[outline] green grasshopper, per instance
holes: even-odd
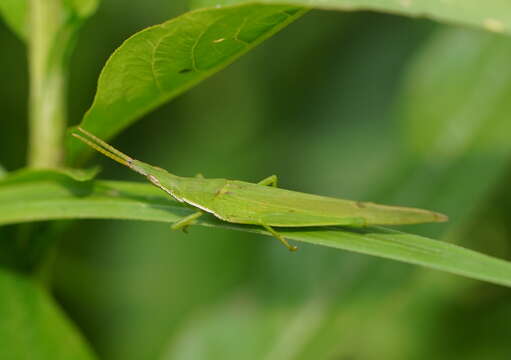
[[[182,177],[174,175],[161,168],[133,159],[82,128],[77,128],[81,134],[73,133],[72,135],[103,154],[144,176],[153,184],[179,202],[188,204],[198,211],[179,220],[172,225],[172,230],[185,229],[205,213],[210,213],[222,220],[231,223],[259,225],[279,240],[291,251],[297,250],[295,246],[290,245],[284,237],[272,227],[348,226],[391,225],[410,224],[447,221],[447,216],[439,213],[421,209],[381,205],[369,202],[352,201],[309,194],[277,188],[277,175],[272,175],[257,183],[250,183],[242,181],[223,179],[208,179],[201,177]]]

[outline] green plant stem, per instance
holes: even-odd
[[[75,15],[66,0],[29,0],[29,21],[30,25],[28,41],[29,50],[28,57],[30,80],[29,119],[29,133],[28,166],[34,168],[57,168],[63,165],[64,158],[63,154],[65,130],[67,126],[66,111],[66,96],[68,59],[81,19]],[[53,264],[55,249],[57,242],[59,224],[53,224],[47,223],[35,228],[31,227],[27,229],[30,242],[28,254],[30,263],[28,270],[34,273],[43,282],[47,280]]]
[[[30,139],[28,155],[28,166],[42,168],[56,168],[63,162],[63,137],[66,125],[65,100],[66,76],[65,55],[70,37],[65,35],[66,29],[62,26],[66,15],[60,0],[30,0],[29,6],[30,16],[29,55],[30,87],[29,113],[30,119]]]

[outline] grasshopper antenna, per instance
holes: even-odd
[[[133,159],[127,155],[116,149],[104,141],[87,131],[80,127],[76,128],[82,134],[72,133],[72,136],[80,140],[111,159],[124,165],[129,167],[133,161]]]

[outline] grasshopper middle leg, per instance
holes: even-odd
[[[261,225],[263,228],[269,232],[275,237],[285,246],[291,251],[296,251],[298,248],[296,246],[290,245],[286,239],[280,234],[271,227],[266,225]]]
[[[203,215],[203,211],[198,211],[181,219],[174,223],[171,227],[172,230],[178,230],[180,229],[186,232],[187,227],[195,223],[197,218],[198,218]]]

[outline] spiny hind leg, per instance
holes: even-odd
[[[277,175],[272,175],[264,179],[257,183],[258,185],[269,186],[277,187],[278,182],[278,178]]]
[[[186,232],[188,226],[189,226],[195,223],[197,218],[198,218],[203,215],[203,211],[197,211],[197,212],[182,218],[173,224],[171,227],[172,230],[180,230],[180,229]]]
[[[296,251],[297,249],[297,247],[289,244],[287,240],[280,234],[274,230],[274,229],[269,226],[265,225],[261,225],[263,228],[269,232],[275,237],[285,246],[291,251]]]

